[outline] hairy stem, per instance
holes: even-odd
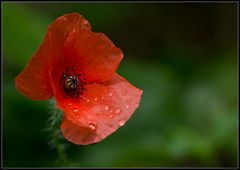
[[[67,158],[66,151],[67,146],[68,148],[68,143],[67,143],[62,135],[60,130],[60,126],[63,116],[63,112],[60,110],[56,108],[56,106],[55,99],[51,99],[50,101],[49,99],[49,117],[47,121],[47,126],[45,130],[47,131],[49,135],[48,142],[49,145],[52,150],[56,150],[57,151],[57,155],[56,164],[60,164],[64,166],[65,165],[69,164],[69,159]]]

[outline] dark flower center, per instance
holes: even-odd
[[[65,82],[65,88],[68,89],[74,90],[77,89],[79,82],[80,82],[76,76],[71,75],[71,76],[68,77]]]
[[[77,98],[78,97],[83,93],[84,89],[84,84],[86,84],[85,80],[86,82],[85,74],[79,74],[75,72],[75,66],[72,66],[70,69],[68,68],[63,72],[61,77],[60,80],[60,84],[59,82],[60,87],[64,92],[65,93],[64,97],[66,98],[67,97]]]

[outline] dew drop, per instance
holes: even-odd
[[[74,105],[72,103],[68,103],[69,107],[70,106]]]
[[[122,110],[118,109],[114,112],[117,114],[121,112],[121,111]]]
[[[109,106],[105,106],[104,110],[105,108],[105,110],[109,110]]]
[[[103,100],[104,98],[102,95],[101,99]]]
[[[110,93],[109,92],[109,96],[112,96],[114,94]]]
[[[109,118],[113,118],[113,114],[112,113],[109,117]]]
[[[90,129],[95,130],[96,128],[96,126],[94,124],[90,123],[89,126]]]
[[[122,120],[120,120],[119,123],[120,126],[122,126],[126,123]]]
[[[80,117],[80,114],[78,113],[74,113],[74,115],[76,118]]]
[[[95,99],[94,97],[94,101],[97,101],[98,100],[97,96]]]
[[[75,113],[77,113],[79,110],[76,108],[74,108],[73,111]]]
[[[129,107],[129,105],[126,105],[127,110]]]
[[[90,102],[90,100],[88,99],[86,99],[86,102]]]

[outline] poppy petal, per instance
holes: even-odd
[[[49,80],[48,75],[48,62],[46,62],[46,61],[50,55],[49,55],[48,51],[51,51],[52,45],[52,43],[48,43],[48,46],[45,42],[51,42],[51,35],[47,34],[45,37],[43,44],[41,45],[36,54],[34,54],[23,71],[16,77],[15,82],[17,90],[27,97],[28,97],[34,100],[46,100],[52,97],[52,92],[51,87],[48,80]]]
[[[61,130],[65,138],[71,142],[77,144],[85,145],[99,142],[108,136],[115,131],[120,127],[123,126],[132,115],[136,108],[138,107],[142,93],[142,90],[137,88],[132,85],[122,77],[115,73],[112,79],[103,83],[90,84],[85,88],[87,89],[82,98],[78,101],[72,101],[61,105],[64,109],[64,117],[63,121],[61,125]]]
[[[58,68],[62,68],[66,66],[69,67],[75,65],[77,70],[81,73],[86,74],[87,82],[102,82],[107,80],[111,78],[116,70],[123,56],[121,49],[117,48],[103,33],[96,33],[89,31],[85,30],[81,30],[81,31],[73,33],[66,41],[64,45],[63,52],[63,58],[59,59]]]
[[[49,25],[48,30],[51,34],[52,36],[52,40],[55,46],[57,46],[59,50],[60,49],[63,47],[64,43],[69,36],[74,32],[77,32],[83,29],[90,30],[91,30],[91,27],[87,20],[84,19],[80,14],[76,13],[69,13],[71,14],[66,14],[57,18],[53,23]],[[62,51],[58,51],[59,54]]]
[[[49,68],[52,64],[52,60],[54,57],[58,57],[60,53],[64,43],[68,36],[72,33],[79,30],[84,29],[90,30],[92,28],[89,24],[80,14],[76,13],[67,14],[62,16],[58,18],[48,27],[48,31],[45,37],[43,42],[37,51],[32,57],[28,63],[27,67],[18,75],[15,81],[16,83],[16,88],[24,95],[32,99],[39,100],[44,100],[48,99],[52,97],[52,93],[51,86],[49,82]]]

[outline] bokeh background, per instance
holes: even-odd
[[[60,166],[73,167],[210,167],[236,167],[238,163],[238,142],[237,129],[238,125],[237,90],[237,60],[237,3],[16,3],[4,2],[2,7],[3,11],[2,19],[3,27],[3,110],[3,137],[3,167],[56,167]],[[47,30],[47,26],[58,17],[69,12],[78,12],[86,18],[92,26],[94,32],[104,32],[125,54],[117,72],[144,91],[139,107],[129,121],[115,133],[96,145],[80,146],[74,145],[64,141],[68,146],[66,150],[67,161],[57,161],[60,154],[54,149],[50,149],[48,144],[47,132],[43,130],[47,125],[48,113],[48,101],[33,101],[26,98],[16,91],[14,81],[15,77],[22,71],[30,57],[35,52],[42,41]]]

